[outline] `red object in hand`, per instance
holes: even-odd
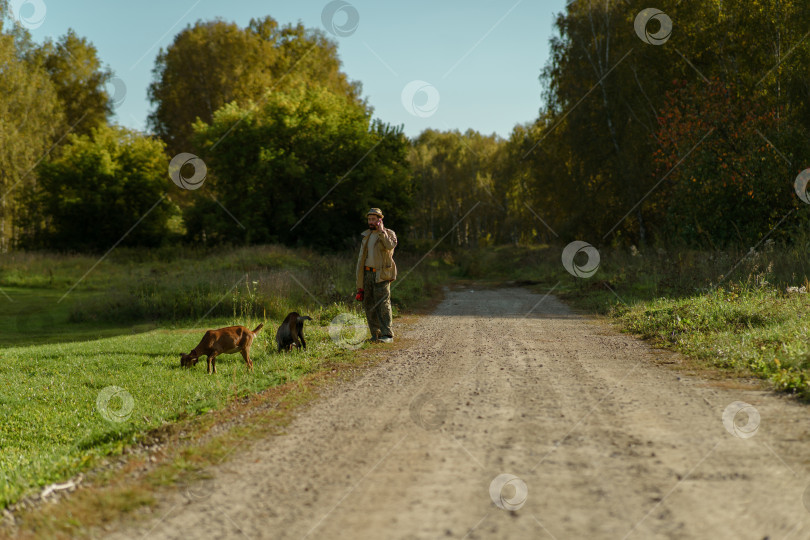
[[[355,297],[356,300],[358,301],[362,301],[364,298],[364,289],[360,288],[362,289],[358,289],[358,291]]]

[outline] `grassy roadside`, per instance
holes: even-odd
[[[804,401],[810,397],[808,378],[810,365],[810,335],[808,331],[808,308],[806,295],[786,293],[772,288],[766,289],[732,285],[689,299],[659,299],[627,308],[616,308],[613,313],[628,330],[667,347],[671,347],[715,367],[748,371],[770,381],[776,389],[798,394]]]
[[[328,326],[340,314],[363,317],[359,304],[353,301],[352,271],[356,255],[328,256],[267,246],[208,256],[203,253],[123,253],[104,262],[76,286],[62,304],[58,301],[96,261],[80,256],[17,255],[0,261],[0,281],[6,309],[0,312],[0,401],[4,413],[0,421],[0,509],[22,499],[24,507],[45,485],[66,480],[80,473],[93,474],[102,466],[177,430],[185,430],[184,441],[211,430],[246,403],[242,414],[269,399],[285,411],[309,400],[309,390],[300,396],[296,392],[317,387],[320,380],[360,366],[365,361],[367,344],[358,350],[342,347],[328,334]],[[206,376],[204,362],[189,370],[179,368],[179,354],[194,347],[205,329],[241,323],[253,327],[261,321],[266,324],[253,346],[254,373],[248,373],[239,354],[220,357],[217,376]],[[430,301],[450,275],[451,267],[437,258],[423,260],[392,292],[395,317]],[[286,312],[294,310],[310,314],[314,319],[307,331],[309,350],[285,355],[274,353],[273,332]],[[121,511],[150,502],[134,494],[120,499]],[[403,254],[397,262],[407,269],[420,259]],[[81,523],[95,522],[91,511]],[[95,508],[101,515],[109,501]],[[168,475],[167,484],[183,475]]]
[[[806,247],[800,241],[794,247],[780,247],[766,241],[759,250],[702,252],[691,250],[666,251],[662,249],[632,250],[600,249],[600,267],[591,278],[576,278],[566,270],[561,262],[562,246],[500,247],[469,251],[456,259],[461,275],[499,282],[507,281],[529,286],[540,293],[552,291],[580,311],[604,315],[623,331],[650,340],[654,345],[683,353],[703,367],[723,370],[730,376],[754,376],[769,381],[773,389],[793,394],[805,401],[810,400],[810,296],[805,291],[810,290],[810,260]]]
[[[163,494],[180,487],[188,498],[203,497],[201,487],[207,478],[206,467],[226,462],[230,455],[255,440],[281,432],[299,412],[331,386],[357,377],[383,357],[377,353],[383,345],[363,347],[343,356],[331,358],[318,371],[306,374],[296,380],[233,400],[226,407],[210,410],[204,414],[187,417],[142,434],[139,444],[125,448],[122,455],[107,459],[106,465],[90,470],[80,489],[61,499],[59,504],[39,504],[35,501],[16,512],[17,524],[15,528],[0,527],[0,538],[11,537],[23,539],[44,538],[60,539],[103,536],[114,525],[119,526],[124,519],[134,521],[151,516],[150,508],[159,502]],[[443,297],[439,289],[414,302],[409,314],[397,317],[397,326],[413,324],[421,313],[430,313]],[[401,339],[395,347],[408,347]]]
[[[315,323],[309,329],[310,345],[306,351],[289,355],[274,354],[271,331],[281,321],[267,320],[268,330],[259,333],[253,348],[254,371],[249,373],[240,355],[223,356],[219,361],[217,376],[206,376],[204,362],[189,370],[179,367],[179,353],[195,347],[204,328],[182,327],[87,341],[7,348],[0,352],[0,380],[8,382],[1,387],[0,398],[4,411],[0,433],[0,472],[0,502],[4,506],[18,498],[31,488],[55,482],[91,467],[105,456],[121,454],[126,446],[138,444],[140,434],[154,430],[165,424],[226,406],[229,402],[321,370],[327,361],[349,354],[330,339],[325,328],[332,318],[315,313]],[[206,322],[215,327],[228,325],[234,321],[212,319]],[[254,328],[258,321],[243,321]]]

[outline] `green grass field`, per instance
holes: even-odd
[[[180,369],[179,355],[195,346],[206,328],[224,326],[235,322],[223,319],[207,321],[207,325],[129,333],[97,339],[5,348],[0,351],[0,380],[5,381],[0,390],[0,404],[3,410],[0,438],[1,504],[14,500],[27,487],[57,481],[91,464],[97,456],[120,453],[125,445],[136,442],[138,434],[185,416],[224,406],[229,400],[295,379],[318,368],[326,360],[348,352],[335,344],[317,324],[308,329],[309,345],[307,351],[284,355],[273,352],[271,331],[279,321],[267,320],[267,331],[260,332],[253,347],[254,373],[247,372],[241,355],[223,355],[218,360],[218,375],[205,375],[205,360],[190,369]]]
[[[233,250],[216,257],[194,251],[160,252],[120,251],[113,254],[87,274],[97,259],[90,257],[16,253],[0,262],[0,507],[5,507],[33,489],[61,481],[93,465],[104,456],[119,454],[149,431],[164,424],[226,406],[232,400],[294,380],[355,353],[352,347],[341,346],[341,339],[352,340],[353,328],[345,326],[338,341],[329,336],[328,327],[339,313],[364,319],[359,303],[350,301],[354,291],[353,270],[356,255],[322,256],[306,251],[267,246]],[[240,354],[219,356],[216,375],[207,375],[204,357],[193,369],[180,368],[180,354],[192,350],[206,329],[241,324],[254,328],[260,321],[265,323],[251,350],[255,372],[249,373]],[[391,292],[396,312],[428,294],[450,267],[437,260],[426,260]],[[282,354],[275,353],[274,332],[288,311],[296,310],[315,318],[306,328],[308,350]],[[402,264],[407,268],[410,259],[404,254]]]

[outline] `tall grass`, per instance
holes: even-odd
[[[69,322],[95,324],[150,322],[155,324],[211,317],[257,318],[279,317],[291,311],[321,310],[332,304],[354,306],[356,254],[353,250],[335,254],[320,254],[304,249],[291,249],[280,246],[259,246],[227,249],[207,250],[179,246],[154,250],[119,249],[101,261],[91,256],[36,253],[14,253],[0,259],[0,287],[44,288],[71,291]],[[395,255],[400,275],[391,290],[395,312],[406,307],[432,290],[431,281],[442,281],[450,266],[435,257],[422,258],[408,253]],[[53,315],[44,312],[41,317],[53,320]]]

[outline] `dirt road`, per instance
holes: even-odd
[[[403,346],[356,381],[337,386],[298,417],[285,434],[263,440],[216,469],[213,478],[191,493],[179,491],[154,512],[155,518],[114,538],[427,538],[654,539],[659,538],[810,539],[809,495],[810,409],[750,385],[711,382],[676,369],[679,357],[616,332],[604,323],[575,315],[556,298],[509,287],[501,290],[452,290],[434,313],[405,328],[394,328]],[[730,409],[724,426],[723,413],[735,401],[752,407]]]

